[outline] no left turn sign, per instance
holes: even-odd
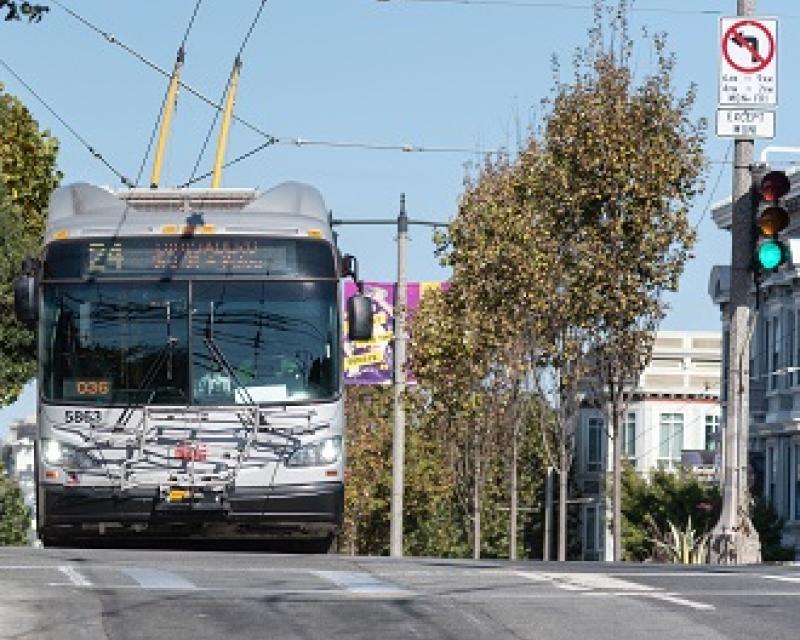
[[[773,18],[754,18],[726,17],[720,19],[720,69],[719,102],[720,106],[732,106],[762,108],[775,108],[777,100],[777,20]]]
[[[742,73],[756,73],[765,69],[775,56],[775,38],[763,23],[753,20],[739,20],[728,28],[725,32],[721,43],[723,55],[727,63],[734,69]]]

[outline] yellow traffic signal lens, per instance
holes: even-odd
[[[762,234],[770,236],[776,235],[787,227],[789,223],[789,214],[783,207],[777,206],[773,206],[764,210],[759,216],[757,224]]]

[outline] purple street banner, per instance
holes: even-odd
[[[387,385],[393,382],[393,347],[394,305],[396,284],[390,283],[364,282],[364,294],[372,300],[374,319],[372,340],[366,341],[350,341],[347,337],[348,318],[345,310],[344,324],[345,330],[344,353],[344,376],[346,384],[360,384]],[[447,283],[435,282],[407,283],[407,297],[408,321],[419,305],[422,296],[428,291],[443,288]],[[345,301],[357,293],[356,284],[348,280],[344,286]],[[413,377],[407,371],[407,383],[414,384]]]

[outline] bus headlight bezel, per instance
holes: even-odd
[[[67,469],[88,469],[95,468],[102,465],[91,455],[88,449],[79,448],[61,441],[49,438],[43,438],[41,442],[42,452],[42,460],[46,466]]]
[[[324,467],[337,463],[340,459],[342,454],[342,436],[337,435],[309,443],[300,447],[289,455],[286,461],[286,466],[293,468]]]

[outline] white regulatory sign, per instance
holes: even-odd
[[[720,44],[719,105],[769,109],[775,108],[777,104],[777,20],[773,18],[758,18],[724,17],[720,19]]]
[[[775,111],[752,109],[739,109],[721,108],[717,110],[716,129],[717,136],[749,139],[762,138],[775,138]]]

